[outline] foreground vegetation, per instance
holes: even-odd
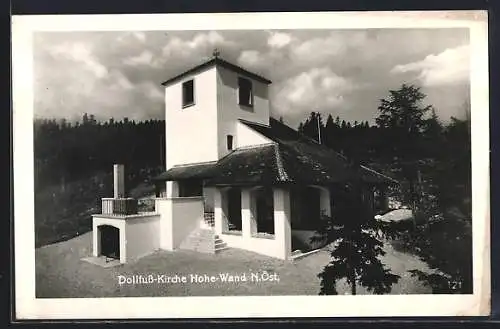
[[[403,84],[398,90],[391,90],[386,98],[381,100],[376,125],[371,127],[365,123],[346,124],[329,116],[325,126],[319,113],[313,112],[307,120],[298,127],[300,131],[319,141],[319,136],[323,136],[323,143],[344,154],[354,163],[366,164],[376,168],[383,168],[401,183],[394,194],[413,210],[413,224],[393,230],[388,227],[385,233],[395,240],[400,248],[413,253],[430,265],[435,271],[431,274],[415,269],[410,272],[431,287],[434,293],[472,293],[472,260],[471,149],[469,107],[465,106],[465,118],[461,120],[452,117],[446,125],[441,121],[433,107],[425,104],[425,95],[417,86]],[[381,255],[379,240],[364,232],[368,230],[375,231],[379,229],[377,222],[361,211],[361,200],[355,200],[350,209],[337,209],[330,220],[328,236],[331,242],[339,241],[339,248],[332,253],[332,259],[321,274],[324,293],[335,293],[334,284],[339,278],[346,278],[354,285],[351,293],[355,293],[354,282],[359,281],[377,293],[386,293],[397,278],[377,263],[375,255]],[[350,185],[351,190],[358,190],[357,183],[353,181]]]

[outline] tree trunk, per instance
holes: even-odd
[[[356,295],[356,281],[354,275],[352,275],[351,282],[351,295]]]

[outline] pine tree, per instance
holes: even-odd
[[[386,99],[382,99],[378,109],[380,113],[376,120],[378,127],[383,128],[386,133],[381,143],[383,149],[381,153],[385,153],[387,157],[394,159],[393,164],[394,168],[399,172],[408,185],[405,195],[407,201],[411,203],[414,210],[418,202],[418,185],[421,179],[421,170],[419,167],[419,162],[422,152],[422,135],[426,127],[427,123],[425,116],[433,107],[429,105],[425,106],[422,103],[426,96],[421,92],[419,88],[412,85],[403,84],[399,90],[390,90],[389,95]]]
[[[332,115],[330,113],[327,118],[326,124],[325,127],[328,131],[328,129],[333,129],[335,125],[333,119]]]
[[[398,281],[400,277],[390,272],[380,261],[379,257],[385,254],[382,241],[375,233],[381,230],[388,232],[387,228],[383,227],[375,218],[370,206],[366,202],[363,198],[365,186],[359,178],[354,178],[348,185],[347,189],[344,193],[342,201],[337,204],[331,217],[323,216],[323,225],[313,240],[320,241],[324,239],[334,245],[331,254],[331,261],[318,276],[321,281],[320,295],[337,295],[337,283],[344,278],[350,286],[352,295],[357,294],[357,285],[365,287],[371,292],[378,294],[382,294],[390,292],[392,285]]]
[[[327,119],[324,130],[325,132],[324,136],[325,138],[325,144],[328,146],[332,147],[334,143],[335,139],[336,126],[333,120],[333,118],[330,113],[327,118]]]
[[[300,121],[298,128],[298,132],[303,134],[304,130],[304,124],[301,122]]]

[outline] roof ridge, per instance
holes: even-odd
[[[185,167],[201,165],[209,164],[213,164],[217,163],[217,160],[212,160],[214,161],[206,161],[193,163],[181,164],[174,165],[170,168],[176,168]]]
[[[390,177],[375,170],[371,168],[364,165],[360,165],[360,167],[376,174],[392,181],[398,183],[398,181]]]
[[[284,168],[283,159],[282,161],[281,154],[279,149],[279,145],[276,143],[274,148],[276,161],[278,172],[279,177],[281,181],[288,181],[289,179],[289,177],[285,169]]]
[[[261,123],[248,120],[240,118],[238,118],[238,122],[239,121],[245,124],[251,124],[256,125],[267,128],[270,128],[270,125],[268,125]],[[272,118],[271,116],[270,118]]]
[[[275,145],[278,143],[276,142],[268,142],[270,143],[260,144],[251,145],[243,146],[239,147],[233,150],[233,152],[240,150],[242,150],[255,149],[264,147],[269,146]]]
[[[245,75],[250,78],[267,84],[271,84],[271,81],[258,74],[252,72],[246,69],[241,66],[234,64],[219,57],[214,57],[186,70],[176,75],[161,83],[164,86],[170,85],[172,83],[178,81],[183,78],[189,75],[197,72],[201,69],[205,68],[219,65],[234,72]]]

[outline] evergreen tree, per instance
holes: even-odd
[[[302,133],[303,135],[304,131],[304,124],[301,122],[300,121],[298,128],[298,132]]]
[[[376,294],[382,294],[390,292],[392,285],[399,280],[399,276],[392,273],[380,261],[379,257],[385,254],[382,241],[375,233],[385,229],[375,217],[371,208],[365,201],[363,197],[366,187],[358,177],[349,182],[341,200],[334,209],[332,217],[323,216],[323,225],[313,240],[326,241],[334,245],[331,254],[331,261],[318,276],[321,280],[321,286],[320,295],[337,295],[337,285],[338,281],[345,279],[350,286],[352,295],[357,294],[357,285],[365,287],[370,291]]]
[[[330,113],[327,118],[326,124],[325,127],[327,130],[332,129],[333,129],[335,125],[333,119],[332,115]]]
[[[336,126],[333,120],[333,118],[330,113],[327,118],[327,119],[324,130],[325,131],[324,136],[325,140],[325,144],[328,146],[333,147],[335,139],[336,127]]]
[[[405,194],[407,201],[411,203],[414,210],[417,205],[419,196],[417,184],[421,182],[421,170],[419,166],[419,162],[422,152],[422,136],[427,124],[425,117],[428,112],[432,110],[432,105],[423,106],[422,103],[426,96],[421,92],[419,88],[412,85],[403,84],[400,89],[388,91],[390,95],[385,99],[382,99],[378,109],[380,113],[376,120],[378,127],[383,128],[386,134],[381,141],[381,153],[392,160],[394,167],[408,184]]]

